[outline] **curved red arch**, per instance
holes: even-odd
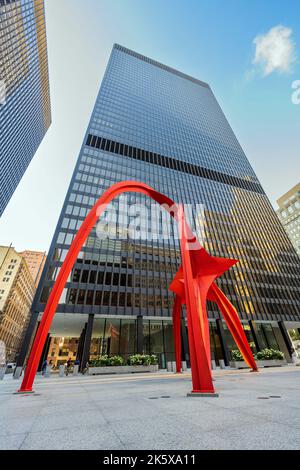
[[[128,181],[115,184],[105,191],[92,208],[78,231],[71,245],[49,297],[41,322],[38,329],[27,365],[25,374],[20,391],[27,392],[32,390],[32,386],[39,362],[45,340],[48,333],[61,295],[71,270],[85,241],[98,218],[112,200],[120,194],[126,192],[136,192],[144,194],[150,197],[160,204],[165,204],[169,207],[175,207],[175,203],[169,198],[161,194],[145,184],[133,181]],[[173,217],[177,218],[174,212]]]
[[[187,309],[190,320],[189,337],[193,387],[193,391],[214,392],[211,376],[209,354],[209,336],[206,325],[207,319],[205,303],[209,287],[218,275],[230,267],[233,263],[228,260],[227,267],[220,270],[218,263],[219,258],[211,257],[201,246],[184,220],[183,209],[168,197],[156,191],[146,184],[134,181],[126,181],[112,185],[98,200],[88,214],[77,233],[72,243],[49,296],[30,354],[21,386],[19,392],[31,392],[44,344],[52,322],[56,309],[67,279],[82,247],[94,225],[109,203],[120,194],[126,192],[137,192],[148,196],[164,207],[179,223],[179,227],[181,231],[181,248],[184,272],[185,296],[187,300]],[[206,291],[202,289],[201,295],[195,298],[195,289],[191,289],[192,284],[197,281],[193,277],[193,264],[203,262],[205,266],[211,266],[212,261],[214,274],[210,275],[211,281],[206,281],[208,287]],[[193,242],[193,258],[190,253],[185,241]],[[207,278],[208,267],[202,277]],[[198,288],[202,286],[199,282],[199,272],[198,275]]]

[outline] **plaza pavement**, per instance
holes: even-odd
[[[21,382],[7,376],[0,383],[0,449],[159,449],[163,450],[196,449],[300,449],[300,367],[288,366],[283,368],[262,369],[259,373],[232,370],[214,371],[215,384],[219,398],[186,397],[191,388],[190,373],[178,375],[161,371],[156,374],[140,374],[117,376],[90,376],[36,378],[34,395],[14,395]]]

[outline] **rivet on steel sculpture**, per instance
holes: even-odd
[[[211,371],[209,326],[206,309],[206,300],[216,302],[231,333],[246,362],[253,370],[257,371],[257,366],[235,308],[213,281],[235,264],[237,260],[214,257],[209,255],[196,239],[190,228],[185,221],[183,207],[174,203],[171,199],[142,183],[131,181],[116,183],[106,190],[88,214],[77,233],[66,256],[56,281],[53,286],[31,349],[22,383],[19,392],[32,392],[32,387],[46,338],[50,328],[60,298],[66,282],[81,249],[95,224],[109,203],[120,194],[126,192],[137,192],[148,196],[164,207],[179,224],[180,242],[182,265],[170,286],[175,295],[173,314],[174,340],[177,372],[181,372],[181,342],[180,319],[181,305],[186,304],[188,335],[192,381],[192,393],[215,394]]]

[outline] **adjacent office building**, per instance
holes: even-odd
[[[24,331],[28,323],[29,313],[35,290],[34,282],[27,265],[26,262],[19,253],[17,253],[13,247],[0,246],[0,340],[4,342],[6,349],[6,358],[7,362],[14,362],[20,346]]]
[[[46,258],[46,253],[37,251],[26,250],[19,253],[25,260],[35,284],[36,288],[38,286],[41,276],[45,264]]]
[[[36,281],[38,277],[34,271],[41,273],[45,262],[45,253],[27,251],[19,253],[11,246],[0,246],[0,340],[4,342],[6,349],[6,356],[7,362],[14,362],[19,352],[22,341],[28,325],[30,314],[30,310],[37,285]],[[39,262],[39,265],[33,266],[27,263],[31,259],[35,259],[35,264]]]
[[[278,207],[277,213],[281,222],[293,245],[299,256],[300,256],[300,182],[283,195],[277,200]]]
[[[212,255],[237,258],[240,262],[218,280],[219,286],[237,308],[246,333],[254,351],[267,347],[280,348],[290,361],[292,344],[288,330],[300,328],[300,313],[299,260],[267,197],[208,84],[118,45],[114,45],[58,222],[33,306],[31,321],[23,348],[23,361],[31,337],[77,230],[99,196],[114,183],[125,180],[137,180],[147,184],[178,202],[191,204],[195,231],[199,237],[204,232],[204,246]],[[62,339],[73,346],[72,338],[78,338],[77,356],[84,367],[87,359],[103,353],[127,355],[135,352],[154,353],[158,355],[161,367],[174,356],[171,319],[173,296],[168,287],[180,264],[180,250],[173,226],[170,237],[162,237],[158,226],[156,238],[149,235],[155,228],[149,215],[148,234],[145,238],[99,239],[94,227],[79,255],[63,292],[44,352],[46,358],[51,338],[60,338],[60,346],[66,357],[73,358],[75,350],[64,347]],[[215,305],[208,302],[212,353],[217,362],[222,358],[229,362],[230,351],[237,348]],[[142,195],[130,194],[127,199],[128,204],[139,203],[150,206],[151,201]],[[197,224],[197,204],[204,204],[204,224]],[[183,355],[188,359],[185,319],[183,311]],[[116,204],[121,231],[123,210],[120,204]]]
[[[50,125],[51,120],[47,51],[44,0],[0,0],[0,140],[0,216],[1,216]]]

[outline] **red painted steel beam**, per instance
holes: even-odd
[[[174,291],[179,290],[178,294],[187,306],[187,312],[188,334],[192,374],[193,392],[202,393],[214,393],[211,374],[209,334],[206,306],[206,300],[208,292],[214,280],[237,261],[212,257],[202,248],[189,226],[185,223],[183,208],[177,205],[169,198],[161,194],[145,184],[134,181],[128,181],[115,184],[105,191],[90,211],[77,233],[72,243],[49,296],[30,354],[22,383],[19,392],[31,392],[38,365],[45,341],[55,314],[58,303],[67,280],[80,251],[90,232],[109,203],[120,194],[126,192],[135,192],[147,195],[161,205],[179,223],[180,235],[180,243],[182,259],[182,268],[174,285]],[[232,314],[228,313],[230,309],[219,293],[214,292],[223,308],[223,314],[230,318],[235,328],[239,331]],[[176,341],[178,341],[178,333],[176,333]],[[177,351],[179,350],[177,342]]]
[[[217,304],[230,331],[245,361],[253,371],[259,371],[253,355],[243,328],[236,310],[229,300],[216,284],[213,284],[210,289],[208,298],[213,301]]]
[[[177,217],[177,206],[171,199],[166,196],[161,194],[145,184],[134,181],[127,181],[114,184],[100,197],[88,214],[77,233],[71,245],[64,262],[63,263],[56,281],[53,286],[40,323],[31,351],[27,364],[24,377],[19,392],[31,392],[42,350],[54,316],[60,298],[66,282],[79,253],[91,230],[109,203],[116,197],[122,193],[127,192],[135,192],[147,195],[161,205],[176,219]]]
[[[197,289],[197,282],[193,274],[192,257],[195,256],[194,250],[190,250],[190,246],[187,237],[188,229],[185,220],[183,207],[179,205],[179,218],[180,240],[183,273],[187,314],[188,337],[189,341],[192,382],[192,393],[209,393],[213,394],[215,392],[212,379],[211,369],[211,365],[208,360],[208,355],[206,339],[206,322],[203,320],[206,315],[206,310],[203,310],[203,303],[201,297],[202,292]],[[202,247],[200,250],[204,250]]]

